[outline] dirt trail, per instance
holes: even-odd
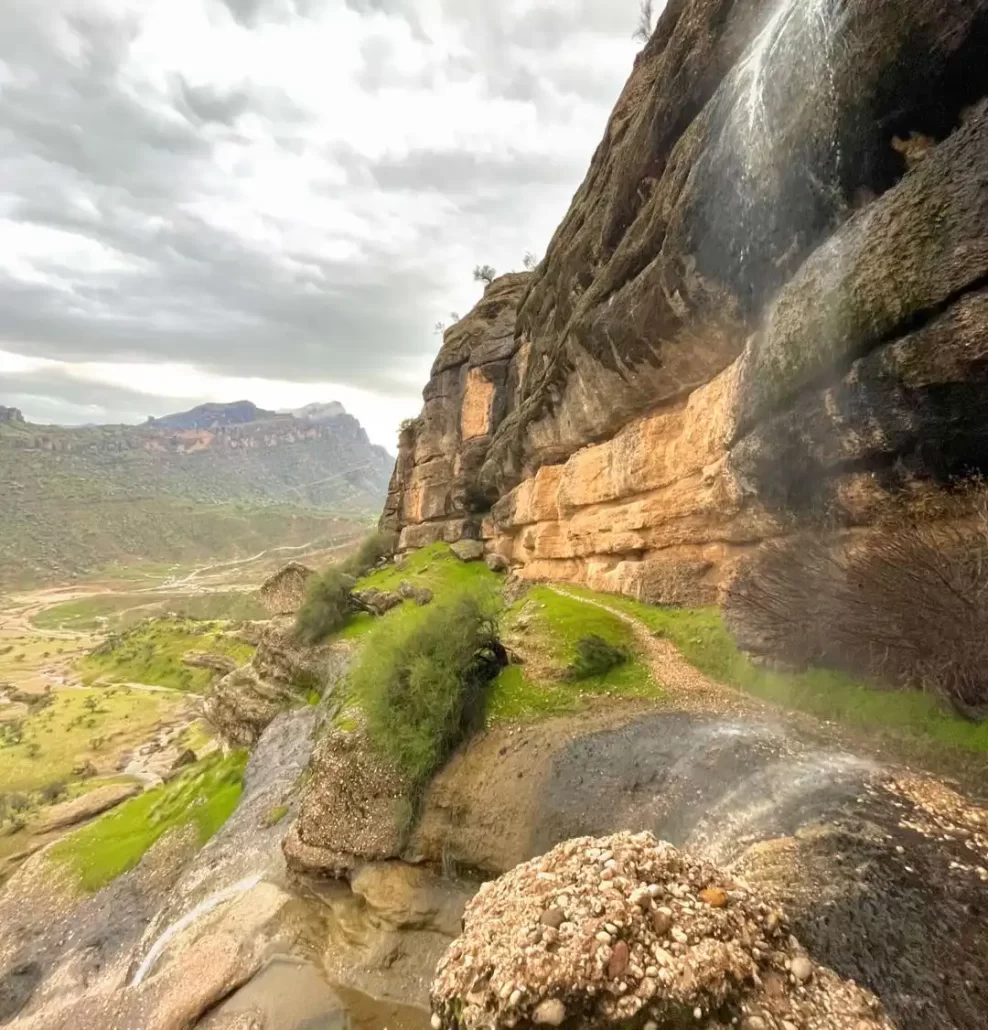
[[[688,662],[671,642],[656,636],[643,622],[632,615],[598,600],[591,599],[572,593],[561,587],[553,585],[549,588],[559,595],[580,603],[591,605],[617,617],[631,628],[648,657],[655,680],[667,689],[676,708],[688,712],[736,716],[763,714],[775,708],[710,678]]]

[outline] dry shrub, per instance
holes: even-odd
[[[729,590],[726,607],[727,622],[743,648],[801,665],[828,665],[894,686],[921,689],[938,695],[970,719],[988,715],[988,518],[979,517],[973,527],[908,526],[851,543],[833,538],[803,536],[766,547],[741,573]]]

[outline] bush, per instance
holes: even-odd
[[[498,639],[495,606],[471,593],[464,593],[415,612],[397,622],[378,625],[366,643],[359,663],[350,676],[350,688],[365,714],[372,744],[398,767],[416,789],[422,786],[464,736],[483,721],[486,686],[507,663],[507,656]]]
[[[344,572],[356,578],[366,575],[381,559],[390,557],[394,554],[397,543],[396,534],[379,531],[371,534],[362,539],[356,550],[341,566]]]
[[[885,532],[862,543],[846,544],[833,539],[801,538],[768,547],[744,569],[729,590],[726,607],[728,624],[744,648],[799,664],[820,664],[880,680],[891,686],[923,689],[945,699],[960,714],[972,718],[988,715],[988,525],[986,521],[975,534],[929,526]]]
[[[578,639],[576,646],[576,657],[566,670],[563,678],[569,682],[577,682],[598,676],[602,676],[629,660],[629,653],[622,648],[611,644],[598,635],[589,635]]]
[[[343,627],[350,613],[350,597],[351,581],[338,567],[331,567],[322,574],[311,579],[307,591],[305,600],[296,617],[294,631],[296,639],[305,644],[312,645],[321,643],[328,635]]]

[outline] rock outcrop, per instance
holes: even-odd
[[[649,1020],[656,1029],[694,1025],[700,1030],[716,1030],[739,1025],[744,1030],[773,1030],[797,1026],[814,1030],[892,1030],[876,998],[813,962],[789,931],[783,914],[714,866],[694,860],[648,834],[622,833],[609,838],[572,840],[485,886],[465,908],[464,931],[440,963],[432,994],[436,1026],[466,1029],[563,1025],[595,1028],[627,1026],[630,1020]]]
[[[259,589],[259,596],[266,609],[274,616],[293,615],[298,611],[304,601],[309,579],[315,574],[314,570],[298,562],[291,562],[267,579]]]
[[[404,431],[384,521],[409,549],[434,540],[481,539],[526,577],[576,581],[658,602],[700,604],[715,599],[738,560],[759,544],[825,518],[831,525],[858,530],[912,513],[952,515],[947,488],[955,479],[987,471],[988,309],[988,73],[979,55],[988,41],[988,0],[849,1],[678,0],[667,5],[620,98],[584,182],[536,272],[495,280],[474,312],[447,332],[419,418]]]
[[[273,626],[261,633],[255,655],[248,664],[231,672],[214,684],[203,703],[203,714],[222,737],[233,746],[252,747],[276,716],[286,709],[307,701],[313,690],[322,696],[332,689],[349,661],[349,651],[331,647],[304,647],[289,634]]]
[[[332,728],[321,738],[312,757],[310,782],[302,800],[298,817],[283,843],[290,868],[318,875],[342,877],[366,861],[386,861],[400,856],[410,827],[413,811],[411,786],[391,764],[379,756],[369,744],[364,729]]]

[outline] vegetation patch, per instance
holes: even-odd
[[[136,866],[153,845],[171,830],[192,826],[199,847],[208,841],[236,809],[242,793],[247,752],[239,751],[226,756],[213,756],[193,766],[173,781],[128,802],[56,844],[50,853],[53,860],[69,866],[83,890],[95,892]]]
[[[395,592],[402,581],[408,581],[418,588],[428,588],[439,599],[466,591],[481,596],[491,595],[498,587],[498,577],[482,562],[465,563],[455,555],[447,544],[438,543],[417,551],[395,564],[374,571],[358,579],[353,589]],[[347,616],[341,627],[329,634],[335,640],[362,641],[382,621],[395,628],[421,610],[413,600],[404,600],[401,605],[384,615],[377,617],[364,612],[353,612]]]
[[[410,612],[397,622],[383,621],[373,630],[349,679],[351,694],[364,713],[373,745],[396,765],[412,784],[420,787],[467,734],[482,724],[487,686],[507,661],[498,639],[495,608],[467,590],[448,597],[426,608]]]
[[[303,604],[296,617],[294,631],[296,638],[306,645],[317,645],[346,624],[351,610],[350,603],[351,579],[337,567],[332,566],[320,574],[310,579]]]
[[[505,615],[505,630],[514,635],[527,660],[524,665],[513,665],[503,671],[493,685],[488,707],[488,720],[541,718],[580,710],[592,697],[662,698],[662,687],[654,682],[646,662],[639,656],[633,631],[622,619],[593,605],[561,595],[546,587],[534,588]],[[608,669],[587,662],[587,639],[598,641],[589,645],[597,663],[606,652]],[[611,664],[620,655],[621,661]]]
[[[366,536],[362,539],[355,550],[342,565],[342,571],[355,578],[359,578],[367,574],[383,559],[391,557],[395,551],[397,541],[396,534],[378,531]]]
[[[147,684],[185,691],[200,692],[206,689],[214,676],[212,670],[186,667],[181,659],[188,653],[194,651],[210,652],[230,657],[239,665],[247,663],[255,653],[252,646],[225,632],[221,625],[178,618],[167,618],[147,621],[120,635],[112,636],[77,664],[84,683],[91,684],[97,681]]]
[[[757,666],[738,649],[718,608],[682,609],[655,607],[622,596],[597,594],[578,588],[566,588],[572,592],[595,599],[635,616],[660,636],[673,643],[690,663],[713,679],[738,688],[761,699],[868,732],[891,731],[904,737],[966,751],[988,753],[988,723],[975,724],[945,712],[933,696],[915,691],[877,689],[838,671],[812,668],[802,672],[780,672]]]
[[[62,691],[54,694],[51,704],[34,714],[0,724],[0,793],[34,791],[52,783],[64,782],[72,778],[74,767],[86,761],[100,762],[111,752],[126,748],[148,738],[155,726],[183,703],[178,696],[113,687],[104,689]]]

